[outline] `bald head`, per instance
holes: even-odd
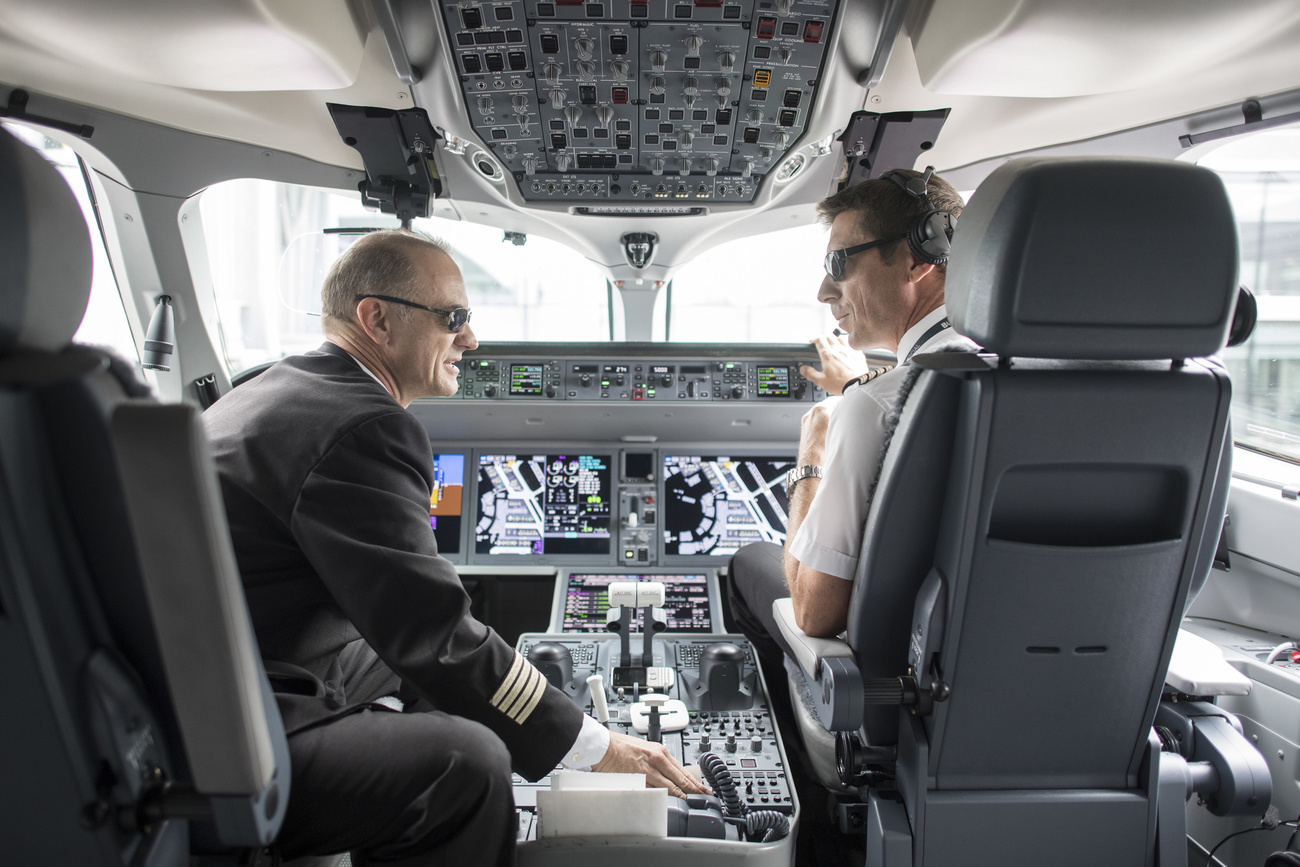
[[[394,229],[369,233],[352,244],[332,265],[322,285],[322,328],[328,334],[337,333],[340,328],[356,323],[356,295],[383,294],[418,302],[422,278],[417,262],[430,255],[450,259],[450,250],[446,244],[423,233],[408,230]],[[416,311],[395,305],[395,314],[407,322]]]

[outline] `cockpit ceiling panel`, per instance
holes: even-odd
[[[444,0],[442,7],[471,123],[511,173],[524,199],[531,202],[752,201],[764,175],[775,169],[804,130],[815,99],[837,6],[828,0],[504,0],[495,2]]]

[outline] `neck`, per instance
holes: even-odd
[[[346,329],[328,331],[325,336],[327,341],[341,348],[371,371],[394,399],[404,407],[409,407],[411,400],[403,396],[400,388],[388,365],[380,347],[363,335],[359,336]]]

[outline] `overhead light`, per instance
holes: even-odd
[[[786,160],[778,169],[775,178],[776,182],[781,183],[787,182],[794,178],[804,167],[806,163],[806,158],[801,152]]]
[[[158,297],[155,310],[152,315],[146,332],[141,359],[142,368],[168,372],[171,368],[171,359],[175,346],[175,333],[174,314],[170,296],[164,294]]]
[[[698,206],[579,206],[572,209],[573,213],[580,215],[631,217],[686,216],[704,215],[708,213],[707,208]]]

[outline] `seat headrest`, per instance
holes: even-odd
[[[955,329],[998,355],[1043,358],[1128,360],[1202,357],[1223,349],[1231,322],[1237,289],[1238,245],[1233,213],[1223,183],[1213,172],[1193,165],[1163,160],[1115,158],[1024,158],[997,168],[973,194],[955,232],[946,282],[946,303]]]
[[[19,348],[56,350],[68,345],[83,319],[89,297],[92,278],[92,254],[87,226],[80,206],[57,169],[7,131],[0,128],[0,258],[4,273],[0,275],[0,353]]]

